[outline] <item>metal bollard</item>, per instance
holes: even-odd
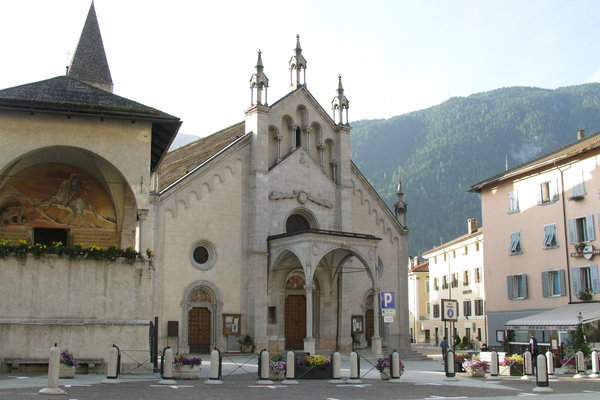
[[[533,367],[532,354],[527,349],[523,355],[524,361],[523,376],[520,378],[523,380],[530,380],[529,376],[534,374],[533,373]]]
[[[549,386],[549,382],[547,370],[547,359],[544,354],[540,353],[536,358],[536,387],[532,390],[535,392],[554,392]]]
[[[455,377],[455,359],[454,352],[452,349],[448,349],[446,353],[446,359],[445,370],[446,376],[447,378],[451,378]]]
[[[210,362],[210,370],[209,379],[204,382],[206,384],[211,384],[218,385],[223,384],[222,379],[221,381],[222,375],[222,357],[221,353],[219,349],[215,348],[211,353]]]
[[[575,379],[580,379],[586,376],[586,371],[584,355],[582,351],[578,351],[576,354],[576,371],[577,373],[572,377]]]
[[[498,354],[496,351],[492,351],[491,353],[490,374],[491,377],[497,377],[499,374],[499,359]]]
[[[173,367],[174,353],[172,349],[168,346],[163,349],[161,363],[161,379],[157,384],[166,385],[173,385],[177,383],[173,378]]]
[[[107,359],[107,374],[106,379],[103,380],[102,383],[119,383],[120,357],[120,350],[114,343],[110,349],[109,348]]]
[[[401,363],[400,359],[399,354],[395,349],[391,354],[390,356],[391,366],[391,378],[388,382],[392,383],[396,383],[400,382],[400,378],[402,373],[401,368]]]
[[[62,389],[58,388],[59,379],[60,357],[60,349],[56,342],[50,350],[49,360],[48,367],[48,386],[42,389],[37,392],[41,394],[52,395],[62,395],[66,394]]]
[[[598,352],[594,350],[591,355],[592,359],[592,374],[588,376],[591,378],[596,378],[600,377],[600,372],[599,368],[600,368],[599,364],[600,360],[599,359],[599,354]]]
[[[554,356],[552,352],[551,351],[547,351],[545,355],[546,355],[547,369],[547,374],[550,375],[554,375]]]
[[[353,351],[353,352],[350,353],[350,378],[345,382],[350,383],[363,383],[360,379],[360,368],[357,353]]]
[[[296,366],[295,355],[294,351],[288,351],[286,358],[286,376],[282,383],[282,384],[287,385],[294,385],[299,383],[295,378]]]
[[[259,353],[259,374],[257,383],[263,385],[271,385],[274,383],[269,378],[269,365],[270,359],[268,350],[264,349]]]
[[[343,383],[344,382],[341,378],[341,357],[340,353],[336,351],[336,352],[332,353],[331,358],[332,377],[331,378],[328,382],[328,383],[335,384]]]

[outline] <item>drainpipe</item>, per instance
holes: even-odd
[[[565,253],[567,272],[567,281],[566,283],[568,291],[569,303],[573,302],[572,301],[571,285],[570,268],[570,258],[568,246],[568,232],[567,234],[568,227],[566,213],[566,205],[565,198],[564,181],[563,170],[561,170],[559,166],[557,166],[555,160],[554,165],[560,173],[561,188],[562,196],[562,207],[563,225],[563,229],[565,248]],[[571,166],[570,164],[565,170],[570,168]]]

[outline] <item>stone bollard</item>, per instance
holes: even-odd
[[[282,383],[282,384],[287,385],[295,385],[299,383],[295,378],[296,368],[295,353],[292,351],[288,351],[286,359],[286,376]]]
[[[448,349],[446,353],[445,373],[447,378],[451,380],[455,380],[455,357],[454,352],[452,349]]]
[[[106,379],[103,380],[102,383],[108,383],[115,384],[120,383],[119,378],[120,351],[120,350],[117,346],[113,344],[111,348],[110,348],[108,352],[107,363],[107,374]]]
[[[532,356],[531,352],[527,351],[523,354],[524,361],[523,376],[520,378],[523,380],[530,380],[529,376],[534,374],[533,373],[533,365]]]
[[[493,380],[497,380],[499,375],[499,359],[498,354],[495,350],[490,353],[491,360],[490,361],[490,375],[491,376],[486,379]]]
[[[64,395],[66,394],[62,389],[58,388],[59,377],[60,359],[60,349],[55,342],[55,346],[50,349],[48,368],[48,385],[46,388],[39,390],[39,394],[50,395]]]
[[[219,349],[215,349],[211,352],[210,363],[210,370],[209,379],[204,382],[206,384],[220,385],[224,383],[221,381],[222,375],[222,358],[221,353]]]
[[[547,374],[550,375],[554,375],[554,356],[552,352],[551,351],[547,351],[545,355],[546,355],[547,367]]]
[[[598,352],[594,350],[591,355],[592,359],[592,374],[588,376],[590,377],[588,378],[596,378],[600,377],[599,354]]]
[[[157,384],[164,385],[174,385],[178,383],[173,379],[173,368],[174,352],[168,345],[163,351],[161,367],[162,372],[161,373],[161,379]]]
[[[363,383],[360,379],[360,368],[357,353],[353,351],[353,352],[350,353],[350,378],[345,382],[348,383]]]
[[[332,372],[332,377],[328,382],[328,383],[335,384],[343,383],[344,382],[341,378],[341,357],[340,353],[336,351],[332,354],[331,358]]]
[[[398,352],[394,350],[391,355],[390,360],[391,358],[391,379],[387,382],[392,383],[399,383],[400,381],[401,373],[402,373],[401,369],[399,353]]]
[[[547,360],[544,354],[540,353],[536,358],[536,387],[532,390],[535,392],[554,392],[549,386],[549,382],[547,370]]]
[[[264,385],[272,385],[273,381],[269,379],[269,366],[270,358],[268,350],[264,349],[259,353],[259,371],[257,384]]]
[[[580,379],[586,376],[586,371],[584,355],[582,351],[578,351],[576,354],[576,371],[577,373],[572,377],[575,379]]]

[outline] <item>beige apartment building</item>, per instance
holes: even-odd
[[[429,261],[429,278],[430,282],[429,299],[431,306],[431,317],[422,323],[424,328],[432,333],[431,342],[437,345],[447,333],[446,329],[450,329],[450,325],[441,319],[441,303],[443,299],[458,300],[458,316],[452,337],[459,336],[462,340],[465,336],[469,342],[473,340],[475,347],[480,343],[487,343],[483,265],[483,228],[478,227],[477,219],[468,219],[468,233],[423,253],[423,257]]]
[[[486,285],[487,313],[491,345],[500,345],[508,329],[514,331],[514,342],[526,342],[528,330],[533,330],[541,343],[548,343],[551,336],[574,329],[580,311],[585,322],[597,320],[600,316],[598,304],[585,303],[600,299],[598,277],[598,257],[600,240],[598,227],[600,206],[599,190],[600,132],[588,137],[580,130],[574,143],[473,185],[469,191],[481,194],[482,217],[486,227],[486,236],[484,252],[484,274],[486,282],[494,283]]]
[[[423,326],[423,321],[429,320],[431,309],[429,299],[429,290],[430,286],[429,275],[429,261],[419,262],[418,257],[409,258],[408,285],[409,328],[410,337],[412,343],[431,343],[431,331]]]

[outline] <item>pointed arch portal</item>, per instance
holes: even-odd
[[[288,270],[299,264],[303,270],[298,270],[303,284],[297,287],[295,292],[285,294],[285,331],[286,343],[297,348],[299,347],[298,331],[305,335],[302,348],[306,352],[315,354],[314,322],[319,320],[313,316],[318,312],[318,290],[315,290],[317,266],[320,279],[327,279],[330,285],[339,282],[345,271],[350,273],[349,269],[365,271],[371,280],[373,296],[379,296],[379,284],[377,270],[377,254],[378,244],[381,239],[371,235],[314,229],[308,231],[292,232],[268,237],[269,255],[269,272],[268,279],[271,280],[278,271]],[[373,332],[371,343],[374,354],[382,354],[382,343],[379,330],[379,310],[373,310]],[[350,321],[351,310],[343,306],[345,296],[349,296],[348,290],[341,294],[342,285],[338,285],[341,306],[338,310],[336,321],[338,328]],[[293,284],[288,274],[284,282],[285,287]],[[338,329],[337,338],[342,337],[346,329]],[[292,312],[297,316],[292,322],[287,316]],[[361,265],[355,265],[350,259],[357,259]],[[350,334],[348,329],[347,335],[349,340]],[[303,323],[304,327],[298,325]]]

